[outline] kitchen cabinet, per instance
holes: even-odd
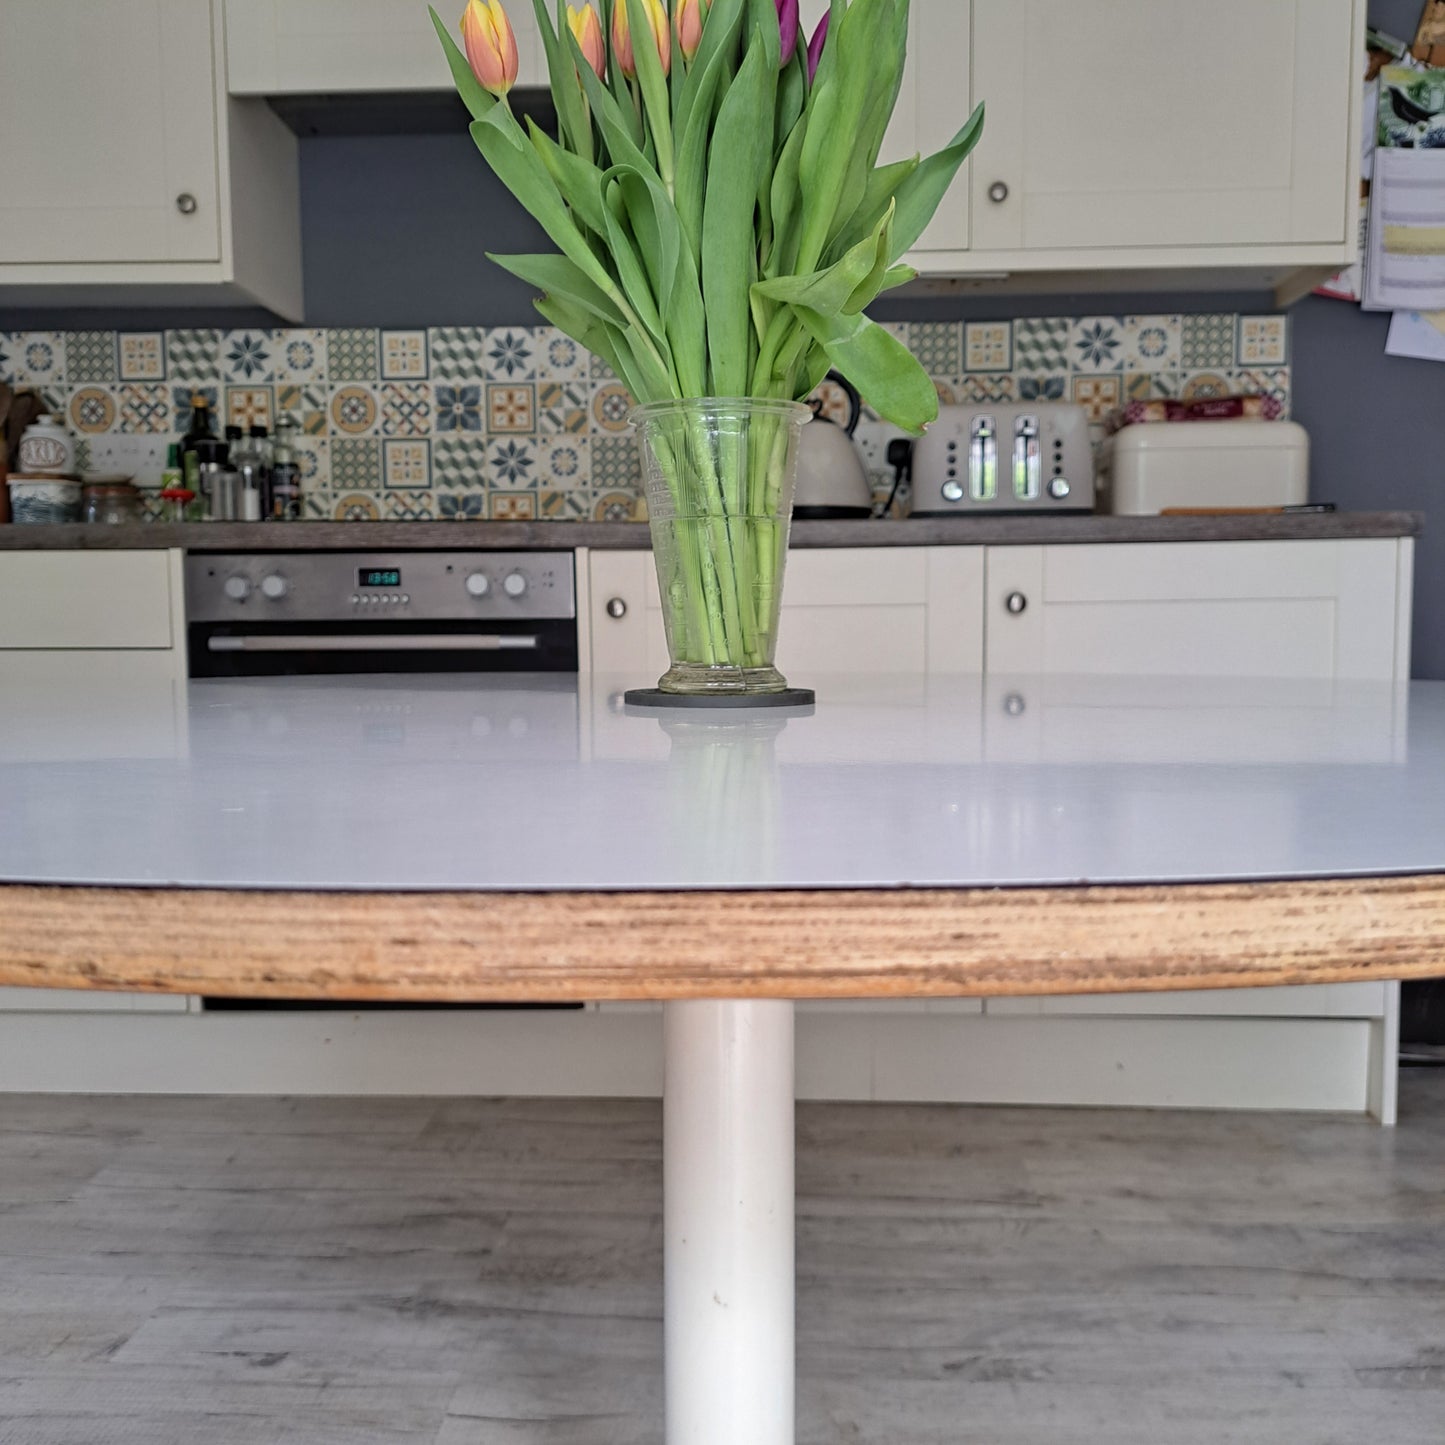
[[[39,651],[74,650],[153,650],[179,653],[178,670],[184,676],[184,633],[180,550],[65,551],[7,551],[0,554],[0,654],[10,650]]]
[[[791,551],[788,557],[776,662],[782,672],[802,680],[813,674],[850,671],[978,673],[983,661],[981,620],[983,569],[981,548],[850,548]],[[579,561],[578,574],[587,578],[583,603],[590,642],[582,642],[593,671],[629,673],[655,678],[669,667],[653,557],[650,552],[592,551]]]
[[[425,7],[410,0],[225,0],[227,82],[232,95],[263,95],[452,90],[451,73]],[[506,8],[517,40],[520,86],[546,85],[546,64],[531,0],[513,0]],[[435,7],[447,23],[459,20],[462,0],[450,0]]]
[[[1407,677],[1411,542],[1406,539],[1353,539],[1345,541],[1215,542],[988,548],[985,623],[986,670],[990,673],[1048,673],[1387,679]]]
[[[257,302],[290,319],[301,319],[301,284],[296,139],[263,101],[231,99],[225,93],[220,0],[92,0],[60,11],[47,0],[4,0],[5,40],[0,50],[0,245],[0,284],[12,304],[136,304]]]

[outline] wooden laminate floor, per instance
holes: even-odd
[[[653,1445],[661,1441],[660,1107],[649,1102],[12,1097],[0,1098],[0,1442],[25,1445]],[[1405,1073],[1399,1130],[1342,1118],[812,1104],[799,1107],[799,1440],[807,1445],[1234,1445],[1435,1445],[1445,1434],[1445,1071]]]

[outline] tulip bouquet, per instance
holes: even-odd
[[[936,416],[937,394],[922,367],[898,339],[863,313],[873,298],[915,276],[900,259],[918,238],[980,133],[982,107],[937,154],[877,164],[904,70],[909,0],[835,0],[810,40],[801,34],[797,0],[671,0],[600,0],[580,5],[533,0],[558,120],[556,137],[514,115],[507,100],[518,73],[517,44],[500,0],[468,0],[458,45],[432,11],[480,152],[557,246],[557,253],[491,258],[542,292],[535,305],[546,319],[607,362],[639,403],[655,545],[672,652],[701,669],[756,673],[748,685],[772,686],[771,654],[788,518],[795,404],[833,368],[848,378],[882,417],[915,434]],[[721,419],[719,398],[758,404],[741,423]]]

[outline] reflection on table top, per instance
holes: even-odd
[[[864,676],[813,679],[820,700],[812,713],[629,713],[620,692],[638,679],[498,676],[249,680],[177,683],[137,662],[81,671],[23,656],[0,661],[0,880],[279,888],[552,890],[742,887],[974,886],[1314,877],[1445,871],[1445,685],[1233,680]]]

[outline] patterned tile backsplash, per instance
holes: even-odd
[[[229,330],[0,332],[0,379],[39,389],[80,440],[83,466],[90,438],[121,432],[174,441],[188,426],[191,395],[204,392],[224,423],[269,425],[290,412],[299,427],[306,516],[331,519],[639,519],[645,516],[634,443],[626,422],[631,398],[606,367],[552,327]],[[1290,406],[1289,328],[1285,317],[1208,314],[1024,318],[1015,321],[898,323],[891,326],[926,366],[944,401],[1070,400],[1084,405],[1097,428],[1112,409],[1131,399],[1269,392]],[[865,408],[857,439],[880,488],[891,482],[883,456],[894,432]],[[825,411],[837,415],[843,401],[824,386]],[[137,478],[152,489],[160,479],[155,469]]]

